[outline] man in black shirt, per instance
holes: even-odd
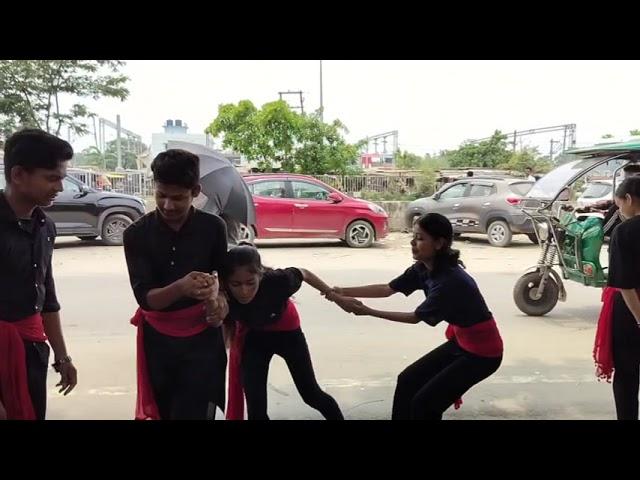
[[[53,247],[56,234],[55,224],[44,214],[42,207],[50,206],[57,194],[63,190],[62,181],[66,174],[66,165],[73,155],[72,147],[66,142],[41,130],[27,129],[16,133],[6,141],[4,149],[4,173],[7,183],[6,191],[0,193],[0,344],[0,418],[19,419],[44,419],[46,411],[46,377],[50,351],[47,338],[54,352],[54,369],[61,374],[60,391],[66,395],[76,386],[77,372],[67,352],[60,321],[60,305],[57,299],[52,270]]]
[[[132,289],[140,308],[132,322],[138,326],[138,395],[136,419],[206,419],[211,417],[211,406],[217,406],[224,410],[225,390],[226,351],[220,326],[228,311],[225,297],[218,295],[217,273],[227,252],[227,236],[225,223],[220,217],[195,209],[191,203],[200,193],[198,156],[182,150],[167,150],[155,158],[151,166],[156,184],[155,196],[157,208],[134,223],[124,232],[124,247]]]

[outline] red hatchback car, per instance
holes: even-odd
[[[256,212],[256,226],[246,231],[245,238],[251,240],[255,237],[262,239],[295,238],[330,238],[341,239],[351,247],[358,248],[370,247],[376,239],[381,239],[388,235],[388,216],[384,209],[373,203],[349,197],[345,194],[312,177],[302,175],[284,174],[254,174],[243,176],[253,196]]]

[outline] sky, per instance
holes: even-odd
[[[384,132],[398,130],[399,148],[421,155],[456,148],[464,140],[488,137],[497,129],[507,132],[573,123],[577,125],[577,146],[599,143],[603,134],[613,134],[616,141],[629,139],[629,130],[640,129],[640,61],[480,61],[443,61],[411,60],[367,61],[323,60],[324,121],[339,119],[350,129],[346,139],[352,142]],[[126,61],[123,72],[130,77],[130,95],[124,102],[103,99],[89,104],[95,113],[114,122],[119,113],[123,127],[141,135],[146,144],[150,143],[152,133],[161,132],[166,119],[181,119],[189,125],[189,133],[201,133],[216,116],[218,105],[248,99],[258,106],[277,99],[280,91],[303,91],[305,111],[316,110],[320,104],[320,60],[253,61],[173,60]],[[550,140],[562,140],[562,132],[528,137],[523,140],[525,145],[538,146],[542,153],[548,152]],[[93,144],[93,136],[72,139],[75,148],[80,149]],[[115,132],[108,132],[107,139],[115,138]],[[297,100],[292,95],[288,101],[293,105]]]

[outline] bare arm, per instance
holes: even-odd
[[[303,276],[303,280],[311,286],[316,289],[330,301],[334,302],[344,310],[348,312],[352,312],[354,307],[361,304],[361,302],[353,298],[337,293],[335,288],[331,288],[322,280],[313,273],[305,269],[299,269]]]
[[[621,293],[625,302],[625,303],[633,315],[636,321],[640,325],[640,299],[636,290],[634,289],[621,289]]]
[[[54,353],[54,358],[56,361],[65,357],[68,356],[61,325],[59,312],[42,313],[44,329]]]
[[[214,272],[215,285],[218,285],[211,297],[206,302],[206,320],[211,326],[218,327],[222,326],[229,313],[229,308],[228,299],[224,289],[220,288],[217,276],[217,272]]]
[[[353,313],[360,316],[365,315],[371,316],[395,322],[411,324],[416,324],[421,321],[415,314],[414,312],[393,312],[377,310],[371,308],[365,305],[361,305],[360,307],[354,307]]]
[[[147,303],[151,310],[155,310],[157,311],[162,310],[184,297],[184,290],[181,283],[182,279],[181,279],[165,287],[152,289],[148,292],[146,297]]]
[[[61,325],[59,312],[42,313],[44,329],[54,353],[55,363],[68,356]],[[60,382],[56,385],[61,387],[59,392],[66,395],[74,389],[77,383],[77,372],[74,366],[71,362],[65,362],[60,365],[59,369],[61,376]]]
[[[308,270],[301,268],[299,269],[303,276],[303,280],[308,284],[317,290],[324,294],[330,293],[332,289],[326,283],[313,273]]]
[[[334,290],[337,294],[350,297],[369,298],[385,298],[397,293],[386,284],[377,284],[373,285],[353,287],[334,287]]]

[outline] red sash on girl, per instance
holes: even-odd
[[[445,335],[448,340],[455,339],[457,343],[462,349],[479,356],[493,358],[502,356],[503,352],[503,342],[494,319],[491,319],[468,327],[461,327],[449,324],[446,330]],[[459,409],[462,404],[462,397],[454,402],[454,409]]]
[[[235,335],[231,344],[229,358],[229,372],[228,399],[226,413],[226,420],[244,420],[244,392],[241,377],[241,362],[245,339],[248,332],[249,328],[240,321],[236,321]],[[294,330],[300,327],[300,318],[293,302],[289,299],[281,318],[274,324],[260,328],[260,330],[267,331],[287,331]]]

